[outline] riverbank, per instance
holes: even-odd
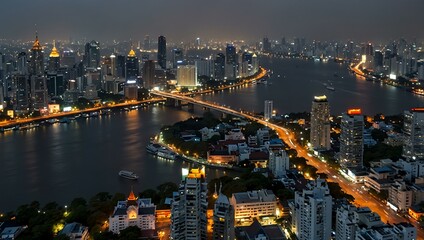
[[[164,99],[158,98],[151,99],[140,101],[133,101],[111,105],[106,105],[104,106],[75,111],[63,112],[52,114],[45,116],[11,120],[0,122],[0,129],[11,128],[19,125],[33,123],[37,123],[51,119],[59,118],[76,116],[77,115],[86,113],[90,114],[91,113],[96,112],[107,109],[114,109],[121,108],[123,109],[128,107],[139,106],[144,106],[148,104],[152,104],[162,102],[164,102]]]

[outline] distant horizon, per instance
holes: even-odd
[[[49,42],[55,39],[95,39],[100,42],[130,39],[142,40],[146,34],[153,39],[160,35],[164,35],[173,42],[194,40],[197,36],[203,39],[216,39],[224,42],[230,39],[243,39],[248,42],[258,41],[267,35],[271,39],[280,39],[285,36],[292,37],[296,36],[308,39],[313,39],[323,42],[332,40],[362,42],[385,42],[403,38],[410,40],[417,39],[424,39],[424,32],[417,25],[421,20],[424,0],[395,0],[351,1],[325,0],[317,1],[303,0],[268,0],[264,2],[251,0],[236,0],[230,1],[218,0],[211,2],[191,0],[173,1],[169,0],[149,1],[123,0],[118,1],[110,0],[80,0],[68,1],[42,0],[33,1],[17,0],[1,2],[0,21],[5,24],[0,34],[0,39],[19,39],[30,41],[38,30],[42,42]]]

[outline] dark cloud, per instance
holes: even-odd
[[[188,40],[196,37],[220,39],[239,39],[254,40],[266,35],[272,38],[279,38],[283,36],[298,36],[323,40],[333,39],[384,40],[402,37],[411,38],[424,38],[424,31],[419,26],[423,21],[424,0],[257,0],[83,0],[3,0],[0,6],[1,37],[7,38],[32,39],[36,24],[41,36],[46,40],[57,39],[81,38],[105,40],[141,39],[147,34],[154,36],[163,34],[172,40]]]

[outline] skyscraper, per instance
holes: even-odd
[[[100,46],[99,42],[92,40],[91,42],[87,43],[86,43],[85,47],[84,62],[86,67],[89,68],[98,68],[100,65]]]
[[[152,88],[154,84],[155,72],[155,62],[152,60],[147,60],[149,61],[145,61],[143,65],[143,78],[144,88],[149,89],[151,89]]]
[[[176,69],[178,65],[179,65],[183,64],[184,58],[183,52],[182,49],[178,48],[176,48],[172,50],[172,60],[173,68]]]
[[[53,43],[53,47],[51,52],[49,56],[49,69],[48,67],[49,72],[57,72],[59,70],[60,66],[60,55],[55,45],[55,40]]]
[[[214,77],[216,81],[223,81],[225,77],[225,55],[222,53],[218,53],[216,56],[214,63]]]
[[[44,73],[44,65],[43,48],[40,43],[38,38],[38,34],[37,33],[36,38],[31,49],[30,62],[30,66],[29,73],[32,75],[43,75]]]
[[[162,69],[166,69],[166,64],[167,60],[166,55],[166,38],[163,36],[159,36],[158,39],[158,50],[157,57],[159,66],[160,65]]]
[[[144,50],[149,50],[151,49],[150,40],[150,36],[148,35],[146,35],[144,39],[143,46]]]
[[[271,51],[271,43],[267,37],[265,37],[264,36],[262,45],[263,49],[262,48],[263,52],[268,53]]]
[[[362,114],[361,109],[349,109],[347,112],[342,114],[341,126],[340,145],[340,150],[339,154],[340,166],[345,169],[348,168],[354,169],[363,167],[363,149],[364,151],[363,142],[364,118]]]
[[[237,57],[236,48],[231,44],[227,44],[226,51],[226,59],[225,72],[225,76],[227,80],[235,80],[237,77]]]
[[[180,185],[178,192],[174,192],[171,207],[171,239],[178,240],[207,240],[207,218],[206,214],[207,208],[207,184],[204,169],[196,168],[194,169],[183,169],[183,179]]]
[[[315,96],[313,102],[312,100],[311,121],[310,142],[315,150],[316,149],[328,150],[331,148],[330,141],[330,112],[329,105],[326,95],[322,96]]]
[[[139,74],[139,62],[134,50],[132,49],[131,49],[126,59],[125,69],[125,73],[126,81],[136,81],[137,78]]]
[[[229,201],[228,197],[221,193],[219,193],[218,197],[214,205],[213,218],[213,240],[231,240],[235,239],[234,224],[234,210],[232,206]]]
[[[267,121],[272,118],[273,108],[273,101],[271,100],[265,100],[264,107],[264,119]]]
[[[327,240],[331,239],[332,223],[332,198],[326,181],[322,179],[317,179],[308,183],[305,189],[301,192],[299,191],[295,193],[294,205],[292,205],[293,216],[292,223],[293,228],[296,235],[299,240]]]
[[[47,85],[47,81],[44,72],[44,65],[43,48],[40,43],[38,37],[38,33],[31,49],[30,70],[30,92],[32,107],[35,111],[39,111],[47,109],[48,103]]]
[[[404,121],[403,132],[405,136],[405,140],[403,148],[403,156],[409,159],[415,160],[416,159],[424,159],[424,108],[414,108],[409,111],[404,111]]]

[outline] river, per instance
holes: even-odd
[[[167,181],[179,183],[181,178],[181,168],[184,163],[158,159],[146,152],[145,148],[151,137],[159,132],[160,128],[202,113],[200,108],[194,113],[162,106],[149,106],[148,108],[124,112],[116,112],[112,115],[74,121],[68,124],[57,124],[26,131],[17,131],[0,134],[0,188],[2,192],[0,199],[0,212],[12,210],[18,206],[36,200],[44,204],[51,201],[67,204],[75,197],[89,197],[100,191],[127,193],[133,187],[136,192],[155,187]],[[275,108],[279,114],[293,112],[310,111],[313,95],[327,94],[332,114],[339,114],[350,107],[361,107],[366,114],[384,113],[389,114],[398,114],[409,108],[423,105],[424,98],[390,86],[383,86],[377,83],[367,82],[349,74],[345,65],[290,59],[262,59],[262,65],[273,70],[274,74],[267,85],[261,84],[200,96],[199,98],[229,105],[234,109],[240,108],[251,111],[262,112],[265,99],[273,100]],[[120,178],[117,174],[122,169],[134,171],[141,177],[135,182]],[[209,179],[223,175],[223,170],[209,169],[206,174]],[[327,90],[323,83],[333,85],[335,91]]]

